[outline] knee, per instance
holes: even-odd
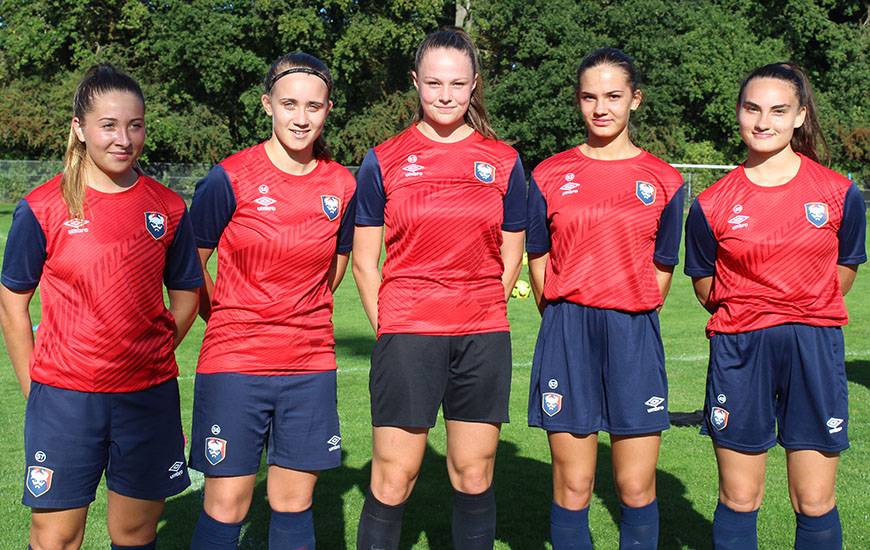
[[[413,488],[418,473],[398,468],[381,468],[378,472],[373,472],[371,484],[370,488],[373,496],[382,503],[393,506],[403,503],[408,499]]]
[[[744,487],[729,487],[720,489],[720,501],[733,511],[740,512],[751,512],[759,509],[761,505],[763,497],[763,487],[753,487],[748,486]]]
[[[588,507],[592,495],[594,483],[594,476],[575,476],[570,478],[566,477],[562,477],[559,483],[554,483],[554,499],[558,505],[566,509],[577,510]]]
[[[219,496],[209,496],[207,493],[204,503],[204,510],[210,517],[219,522],[233,524],[238,523],[244,520],[247,514],[250,504],[251,499],[247,495],[241,494],[230,494],[224,493]]]
[[[617,482],[617,488],[620,501],[626,506],[633,508],[638,508],[646,506],[652,502],[655,498],[655,483],[653,479],[652,483],[638,479],[628,479],[626,480],[621,480]]]
[[[468,465],[461,467],[452,466],[453,474],[451,477],[451,482],[455,490],[467,494],[476,495],[484,492],[492,485],[492,475],[491,470],[485,462],[480,464]]]
[[[270,491],[268,495],[268,499],[270,507],[274,512],[290,512],[295,513],[302,512],[312,507],[312,493],[305,491],[296,492],[292,491],[281,492],[275,491]]]
[[[76,550],[80,548],[83,540],[83,530],[71,533],[63,533],[55,531],[49,532],[46,530],[31,530],[30,541],[30,545],[33,550]]]
[[[128,518],[123,524],[110,526],[110,537],[113,544],[120,546],[143,546],[150,543],[156,539],[156,524],[144,521],[139,521],[135,518]]]
[[[796,512],[805,516],[816,517],[821,516],[831,511],[835,505],[835,498],[831,495],[804,495],[798,494],[793,504]]]

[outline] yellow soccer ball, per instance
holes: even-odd
[[[518,280],[511,294],[514,298],[524,299],[528,298],[531,294],[531,286],[527,281],[523,280]]]

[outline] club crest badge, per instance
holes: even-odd
[[[162,213],[156,212],[145,212],[145,225],[148,232],[155,240],[158,240],[165,236],[166,232],[166,218]]]
[[[655,202],[657,190],[653,184],[642,181],[636,181],[636,196],[643,204],[647,206],[651,205]]]
[[[827,205],[825,203],[815,202],[805,204],[805,212],[807,220],[815,227],[819,228],[825,225],[829,218]]]
[[[226,458],[227,448],[227,441],[223,439],[215,437],[206,438],[205,449],[205,455],[208,462],[213,466],[215,466],[221,462]]]
[[[33,496],[38,498],[48,492],[51,488],[54,470],[40,466],[29,466],[27,472],[26,486],[28,490]]]
[[[340,211],[340,200],[338,197],[331,195],[321,195],[322,211],[331,222],[338,218]]]
[[[728,421],[730,414],[726,409],[719,407],[713,407],[711,412],[710,421],[712,425],[717,431],[721,431],[727,427]]]
[[[552,417],[560,412],[562,407],[562,403],[563,395],[553,392],[547,392],[542,395],[542,409],[548,416]]]
[[[490,184],[495,181],[495,167],[488,163],[479,161],[474,163],[474,174],[477,179],[483,183]]]

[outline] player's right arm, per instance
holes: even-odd
[[[369,150],[357,173],[355,228],[353,237],[352,270],[363,307],[373,328],[377,332],[378,293],[381,282],[381,275],[379,265],[384,232],[384,213],[386,205],[386,195],[380,165],[374,150]]]
[[[692,278],[696,298],[708,312],[714,313],[718,306],[711,298],[714,280],[716,257],[718,246],[714,233],[697,198],[693,203],[686,219],[686,263],[684,272]]]
[[[535,254],[528,254],[528,265],[530,282],[539,312],[542,314],[546,305],[546,302],[543,295],[546,266],[549,259],[549,253]]]
[[[207,322],[210,317],[214,287],[214,279],[208,270],[208,262],[218,244],[224,230],[229,223],[236,209],[236,199],[228,174],[220,164],[210,170],[206,177],[197,183],[190,209],[190,216],[194,232],[198,255],[202,271],[203,282],[199,295],[199,315]]]
[[[546,301],[544,297],[544,288],[546,268],[549,258],[551,245],[549,223],[547,215],[547,204],[533,174],[530,181],[527,199],[527,224],[526,247],[528,255],[528,265],[530,282],[539,311],[542,315],[546,305]]]
[[[29,311],[29,305],[41,278],[46,257],[46,238],[42,228],[26,200],[21,200],[15,210],[4,253],[0,292],[0,321],[8,354],[25,398],[29,397],[30,383],[29,367],[34,348],[32,322]]]

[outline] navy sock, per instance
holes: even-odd
[[[482,493],[473,495],[454,490],[453,499],[452,528],[452,537],[455,550],[492,550],[494,545],[496,522],[496,502],[493,487],[491,486]]]
[[[814,517],[796,513],[796,522],[797,520],[794,550],[840,550],[842,546],[842,529],[836,505],[832,510],[822,516]]]
[[[551,505],[550,527],[553,550],[593,550],[588,520],[588,507],[576,511],[563,508],[553,501]]]
[[[653,500],[650,504],[639,508],[634,508],[621,504],[622,512],[620,526],[620,550],[628,549],[637,550],[657,550],[659,531],[659,513],[657,500]]]
[[[757,518],[758,510],[750,512],[735,512],[719,501],[714,515],[713,530],[713,544],[714,550],[749,550],[758,548],[757,535]]]
[[[392,506],[383,503],[376,499],[369,489],[366,496],[357,531],[357,550],[394,550],[398,548],[401,532],[405,502]]]
[[[129,546],[123,546],[112,543],[110,547],[111,550],[156,550],[156,538],[152,542],[145,545]]]
[[[301,512],[277,512],[272,509],[269,527],[269,550],[315,550],[315,535],[312,508],[306,510]]]
[[[237,550],[242,526],[244,521],[232,524],[220,522],[211,517],[203,510],[200,515],[195,527],[191,544],[191,550]]]

